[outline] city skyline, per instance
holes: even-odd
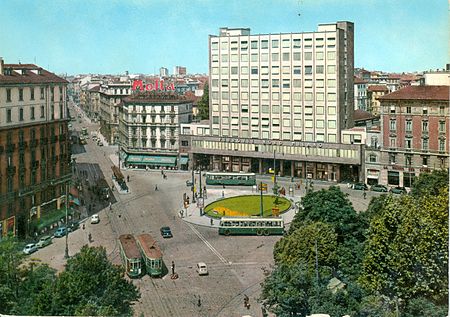
[[[170,73],[175,65],[186,66],[189,73],[208,73],[208,35],[217,35],[220,27],[249,27],[252,34],[275,33],[313,32],[318,24],[336,21],[350,21],[355,23],[355,67],[393,72],[409,72],[443,68],[447,62],[448,22],[446,1],[429,2],[420,0],[414,1],[337,1],[333,0],[311,1],[305,0],[268,2],[208,1],[147,1],[143,0],[121,1],[96,1],[92,3],[83,1],[42,1],[38,2],[19,0],[4,3],[0,18],[0,43],[4,43],[0,52],[6,63],[34,63],[56,73],[76,74],[81,73],[149,73],[157,74],[160,67],[167,67]]]

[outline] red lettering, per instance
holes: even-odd
[[[164,82],[163,79],[160,83],[160,89],[161,91],[164,90],[164,85],[163,87]]]
[[[166,87],[167,90],[171,90],[174,91],[175,90],[174,85],[174,83],[172,83]]]
[[[142,91],[143,91],[144,87],[143,85],[143,81],[141,80],[134,80],[132,87],[132,90],[136,90],[138,89]]]
[[[147,84],[146,86],[146,90],[149,91],[153,90],[154,88],[152,84]]]
[[[158,80],[155,80],[155,90],[159,90],[159,87]]]

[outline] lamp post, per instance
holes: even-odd
[[[191,185],[192,193],[192,203],[195,203],[195,185],[194,180],[195,182],[194,173],[194,166],[192,166],[192,187]]]
[[[274,147],[273,154],[273,166],[274,178],[273,183],[274,181],[273,193],[276,194],[278,193],[277,183],[276,176],[276,151]]]
[[[66,202],[65,206],[66,220],[65,219],[66,225],[66,229],[65,246],[65,253],[64,257],[65,259],[69,258],[68,239],[69,232],[68,223],[68,183],[66,183],[65,186],[65,198]]]

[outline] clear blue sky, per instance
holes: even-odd
[[[171,74],[174,65],[186,66],[189,72],[208,72],[208,34],[218,34],[219,27],[250,27],[252,34],[290,32],[315,31],[319,23],[347,20],[355,23],[355,66],[369,69],[401,72],[441,68],[448,62],[448,3],[444,0],[243,0],[192,0],[186,1],[172,0],[0,0],[0,54],[7,63],[35,63],[56,73],[122,73],[127,70],[131,73],[157,73],[160,66],[168,67]]]

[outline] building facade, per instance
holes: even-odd
[[[70,165],[71,155],[68,136],[67,81],[40,67],[32,64],[5,64],[0,57],[0,237],[10,232],[22,237],[29,236],[38,229],[40,222],[47,214],[61,208],[65,195],[65,188],[71,178],[71,169]]]
[[[375,116],[379,116],[381,112],[379,98],[389,93],[389,90],[386,85],[369,85],[367,89],[368,111],[372,113]]]
[[[192,102],[188,100],[184,97],[173,93],[165,92],[148,91],[134,94],[124,99],[120,108],[120,154],[122,166],[130,168],[179,168],[187,163],[187,158],[181,159],[179,150],[180,142],[180,124],[191,122],[192,118]]]
[[[210,34],[209,41],[209,88],[211,136],[192,136],[191,150],[195,157],[208,155],[210,160],[207,168],[223,171],[252,171],[264,173],[273,166],[274,155],[278,172],[282,175],[317,178],[337,181],[343,178],[358,178],[361,166],[360,145],[341,145],[341,130],[353,126],[354,93],[353,72],[353,22],[338,22],[330,24],[320,24],[317,32],[251,35],[248,28],[221,28],[218,36]]]
[[[121,103],[123,99],[132,94],[132,85],[131,80],[122,81],[112,81],[100,86],[100,131],[109,144],[117,144],[119,141],[119,112]]]
[[[449,156],[449,127],[450,123],[449,100],[449,86],[409,86],[379,98],[381,106],[382,141],[379,159],[377,163],[378,167],[370,166],[372,175],[378,172],[380,184],[410,187],[414,177],[423,172],[429,172],[435,169],[447,169]]]
[[[354,109],[357,110],[361,110],[366,111],[368,107],[367,105],[368,101],[367,96],[367,87],[368,89],[367,81],[364,80],[359,78],[355,78],[354,85],[354,100],[355,104]]]

